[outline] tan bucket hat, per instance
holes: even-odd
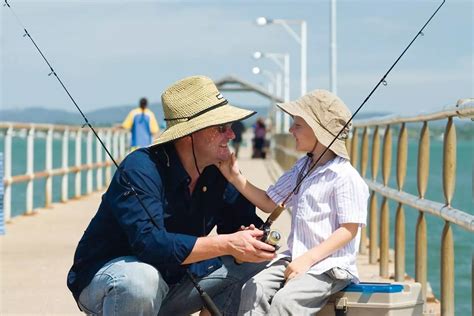
[[[277,103],[277,106],[285,112],[292,116],[298,116],[304,119],[307,124],[311,127],[315,135],[320,143],[327,147],[341,130],[351,117],[351,113],[342,100],[330,92],[322,89],[318,89],[310,92],[295,101],[283,103]],[[345,141],[349,135],[350,123],[331,146],[330,150],[340,157],[350,159],[345,145]]]
[[[209,127],[230,123],[248,118],[256,113],[256,112],[240,108],[230,105],[226,99],[221,95],[213,81],[209,78],[204,76],[191,76],[181,80],[168,87],[161,96],[164,115],[167,126],[163,132],[154,142],[155,145],[172,141]]]

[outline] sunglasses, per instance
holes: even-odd
[[[231,131],[231,124],[224,124],[222,125],[216,126],[218,132],[222,134],[224,134],[228,132],[230,129]]]

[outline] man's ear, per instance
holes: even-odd
[[[174,141],[177,143],[182,144],[192,143],[191,142],[191,135],[188,135],[184,136]]]

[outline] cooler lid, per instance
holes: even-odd
[[[403,291],[403,285],[399,284],[383,283],[378,283],[362,282],[357,284],[353,283],[349,285],[341,291],[350,292],[375,293],[395,293]]]

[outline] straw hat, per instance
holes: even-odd
[[[213,81],[209,78],[204,76],[191,76],[183,79],[175,83],[164,91],[162,95],[162,102],[163,110],[167,127],[159,137],[155,139],[154,144],[160,144],[172,141],[208,127],[230,123],[248,118],[256,113],[256,112],[243,109],[230,105],[226,99],[221,95]]]
[[[351,117],[351,113],[342,100],[330,92],[325,90],[315,90],[308,93],[295,101],[283,103],[277,103],[277,106],[285,112],[292,116],[298,116],[304,119],[307,124],[311,127],[315,135],[320,143],[327,147],[341,130]],[[339,136],[335,142],[331,145],[330,150],[340,157],[350,159],[345,145],[345,141],[349,134],[349,130],[351,123]]]

